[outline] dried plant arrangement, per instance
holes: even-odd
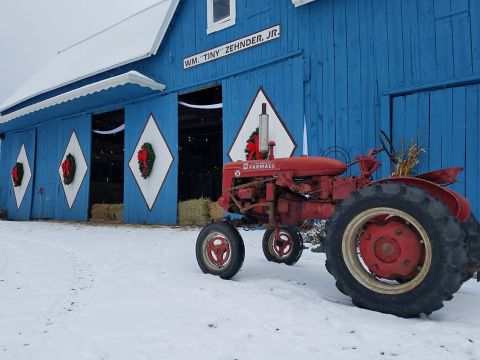
[[[396,170],[390,175],[393,177],[406,177],[410,176],[414,174],[414,168],[418,165],[420,161],[419,159],[421,154],[426,152],[425,148],[421,145],[415,143],[413,139],[411,139],[407,145],[403,144],[401,152],[398,154],[397,159]]]

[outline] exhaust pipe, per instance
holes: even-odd
[[[269,152],[268,145],[268,138],[269,116],[266,111],[267,105],[266,103],[262,103],[262,112],[259,116],[259,148],[260,154],[262,159],[266,159],[268,156],[268,150]]]

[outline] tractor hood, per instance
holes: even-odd
[[[293,177],[314,176],[320,176],[324,175],[333,176],[340,175],[346,171],[346,167],[345,163],[335,159],[320,157],[313,157],[304,156],[300,157],[282,158],[268,160],[239,161],[225,164],[223,169],[234,171],[236,177],[267,176],[271,176],[276,175],[280,172],[290,171],[293,172]]]

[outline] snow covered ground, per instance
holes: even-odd
[[[246,247],[246,259],[242,270],[231,282],[201,273],[196,263],[194,248],[197,232],[170,228],[112,227],[48,223],[0,222],[0,359],[116,359],[240,359],[471,359],[480,359],[480,285],[470,279],[443,309],[428,317],[408,320],[355,308],[349,299],[336,290],[333,280],[324,267],[324,255],[306,251],[295,267],[269,263],[263,257],[260,232],[242,232]]]

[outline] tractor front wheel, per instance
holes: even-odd
[[[327,269],[335,278],[338,289],[352,298],[352,302],[359,307],[403,317],[411,317],[424,313],[428,314],[442,307],[444,301],[450,300],[461,285],[462,275],[467,259],[463,241],[464,233],[460,224],[451,214],[450,209],[438,199],[418,187],[396,183],[388,183],[369,186],[351,194],[351,196],[338,205],[334,216],[327,222],[326,251],[327,260],[326,265]]]
[[[216,222],[208,225],[204,227],[198,236],[196,246],[196,257],[199,266],[204,273],[216,275],[224,279],[229,279],[236,275],[241,268],[243,264],[245,256],[245,250],[243,241],[237,229],[233,226],[225,222]]]
[[[268,261],[279,263],[283,263],[287,265],[294,265],[300,258],[303,251],[303,239],[298,229],[294,227],[282,227],[273,230],[267,229],[263,237],[262,246],[265,257]]]

